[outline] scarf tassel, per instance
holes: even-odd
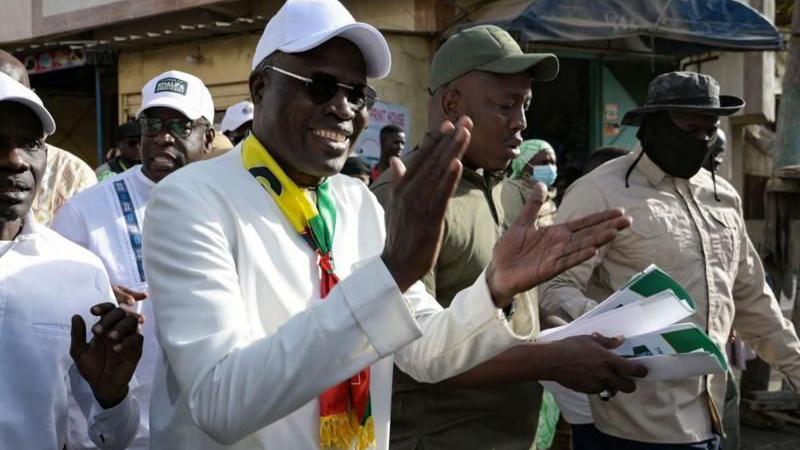
[[[355,411],[351,411],[320,417],[320,440],[321,448],[326,450],[333,449],[339,450],[346,449],[367,450],[375,443],[374,422],[373,418],[370,416],[363,425],[359,424],[354,412]]]

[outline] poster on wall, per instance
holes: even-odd
[[[404,129],[408,140],[410,133],[411,120],[409,110],[404,106],[397,104],[389,103],[378,100],[370,110],[370,116],[368,125],[358,138],[353,147],[353,156],[359,156],[368,164],[373,167],[378,163],[380,156],[380,131],[385,125],[394,124]]]

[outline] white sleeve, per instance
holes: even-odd
[[[195,425],[221,444],[231,444],[287,415],[318,396],[326,389],[403,347],[420,336],[421,332],[407,303],[380,258],[371,259],[338,284],[323,302],[311,303],[307,309],[295,315],[272,334],[255,340],[247,335],[246,324],[248,319],[242,306],[236,265],[232,253],[233,232],[227,235],[225,222],[232,219],[220,217],[188,183],[181,185],[168,179],[157,186],[150,200],[144,226],[145,269],[152,296],[160,342],[180,389],[188,398],[188,408]]]
[[[62,236],[83,247],[88,249],[90,240],[88,229],[86,225],[85,220],[79,208],[76,207],[73,199],[62,205],[59,209],[52,223],[51,228]]]
[[[494,305],[483,271],[472,286],[458,293],[448,308],[444,309],[427,291],[422,283],[418,282],[409,289],[405,295],[415,312],[415,316],[423,331],[423,337],[409,345],[395,355],[395,362],[399,368],[420,382],[436,383],[464,372],[494,357],[513,346],[534,339],[538,330],[536,313],[529,296],[519,296],[515,301],[513,314],[508,320],[503,311]]]
[[[88,420],[88,426],[86,430],[73,430],[78,434],[86,433],[98,449],[108,450],[125,449],[133,442],[138,431],[140,418],[140,406],[135,397],[129,393],[122,402],[112,408],[104,409],[96,400],[89,384],[82,378],[74,364],[68,370],[69,384],[69,390],[77,405],[78,411],[70,411],[69,415],[81,413]],[[96,302],[114,301],[108,278],[98,259],[96,263],[97,267],[96,288],[99,294]],[[87,324],[87,328],[92,326],[87,310],[80,312]],[[84,423],[81,421],[71,421],[75,423]]]
[[[129,393],[122,402],[111,408],[105,409],[97,403],[89,385],[79,374],[74,366],[69,369],[70,385],[70,390],[81,411],[85,413],[88,421],[88,427],[87,432],[91,440],[98,449],[109,450],[125,449],[132,443],[136,436],[138,430],[140,417],[139,404],[135,397]]]

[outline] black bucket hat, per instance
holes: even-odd
[[[718,82],[710,76],[698,73],[685,71],[667,73],[657,76],[649,85],[646,105],[628,112],[623,118],[622,125],[640,126],[643,117],[650,113],[667,110],[691,112],[720,116],[727,116],[735,113],[742,109],[745,104],[744,100],[736,96],[724,95],[719,95],[720,88]]]

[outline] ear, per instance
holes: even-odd
[[[454,123],[463,115],[462,108],[462,97],[460,92],[454,89],[448,89],[446,87],[441,96],[441,106],[443,114],[446,118]]]
[[[216,132],[213,127],[209,127],[205,134],[204,151],[205,155],[209,153],[213,150],[213,143]]]
[[[269,82],[269,78],[264,71],[254,70],[249,77],[249,86],[251,99],[256,106],[260,105],[262,101]]]

